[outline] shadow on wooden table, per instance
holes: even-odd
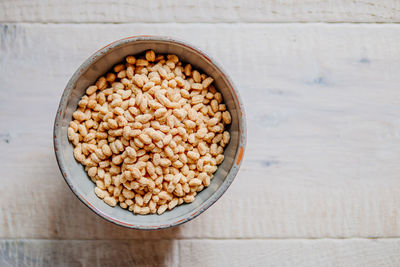
[[[53,263],[65,263],[80,266],[115,266],[124,265],[129,266],[133,265],[150,266],[175,265],[178,255],[178,243],[176,239],[180,237],[180,226],[168,229],[147,231],[130,229],[116,225],[105,220],[94,213],[77,199],[64,181],[58,169],[56,162],[54,162],[54,167],[48,172],[57,174],[53,178],[53,190],[47,198],[48,203],[44,203],[48,208],[42,211],[42,218],[41,225],[32,226],[38,231],[32,237],[50,239],[58,239],[44,242],[39,245],[33,240],[23,244],[43,250],[35,252],[43,255],[43,260]]]
[[[178,264],[179,249],[180,227],[176,227],[163,230],[146,231],[134,230],[115,225],[99,217],[77,199],[65,182],[58,168],[52,149],[41,152],[40,157],[31,158],[24,167],[19,170],[15,181],[21,181],[24,174],[27,178],[28,184],[22,188],[24,193],[19,195],[18,201],[7,207],[8,217],[3,218],[3,231],[5,236],[15,238],[0,240],[0,266],[137,266],[174,266]],[[23,206],[18,203],[25,203]]]

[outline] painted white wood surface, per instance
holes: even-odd
[[[106,1],[0,0],[0,196],[0,266],[275,266],[400,266],[400,92],[398,88],[400,80],[400,24],[372,24],[378,22],[400,22],[400,1],[391,0],[227,1],[171,1]],[[175,36],[192,43],[205,50],[222,64],[235,82],[245,103],[248,126],[248,144],[243,165],[234,183],[218,202],[194,221],[168,230],[144,232],[125,229],[104,221],[79,202],[63,181],[56,164],[52,146],[52,125],[60,96],[69,78],[78,66],[95,50],[114,40],[136,34],[155,34]],[[295,22],[334,22],[326,24]]]
[[[2,0],[0,4],[0,22],[42,22],[105,23],[138,22],[209,22],[213,23],[220,22],[348,22],[400,22],[400,2],[396,0],[313,0],[301,1],[291,0],[287,1],[275,0],[267,1],[259,0],[255,1],[239,0],[204,0],[200,1],[180,0],[146,1],[136,0],[102,1],[89,1],[71,0],[67,1],[47,0]]]
[[[377,266],[400,266],[400,243],[399,239],[377,239],[323,240],[319,240],[200,240],[188,241],[184,240],[180,242],[180,262],[181,266],[205,266],[209,267],[213,266],[217,267],[222,266],[295,266],[322,266],[326,267],[335,266],[350,266],[354,267]]]
[[[394,239],[306,240],[292,240],[154,240],[150,241],[136,240],[131,241],[125,240],[28,240],[0,240],[0,266],[81,266],[85,267],[98,266],[191,266],[214,267],[227,266],[349,266],[355,267],[376,266],[400,266],[400,239]]]
[[[399,57],[400,25],[396,25],[262,24],[197,24],[45,25],[12,24],[1,26],[0,87],[0,155],[2,184],[0,191],[2,198],[0,213],[0,238],[90,239],[197,238],[291,238],[396,237],[400,236],[400,104],[400,64]],[[69,78],[82,61],[95,50],[115,39],[141,33],[177,36],[201,47],[221,63],[236,83],[245,104],[248,123],[248,144],[243,165],[235,182],[217,203],[197,219],[180,227],[157,232],[139,232],[117,227],[98,218],[77,200],[62,179],[55,161],[52,144],[52,125],[60,96]]]

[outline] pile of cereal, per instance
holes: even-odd
[[[123,208],[138,214],[161,214],[183,203],[192,203],[197,193],[209,185],[217,166],[224,160],[223,150],[230,140],[229,132],[225,130],[225,126],[231,124],[231,116],[223,101],[222,96],[212,85],[213,79],[192,69],[190,64],[183,66],[176,55],[157,55],[151,50],[139,57],[128,56],[125,63],[114,66],[113,71],[98,79],[95,85],[89,86],[80,101],[68,129],[68,137],[74,146],[74,158],[84,166],[89,176],[96,185],[95,190],[96,195],[109,205],[114,206],[118,204]]]

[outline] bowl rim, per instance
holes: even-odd
[[[243,160],[246,143],[246,120],[243,102],[234,84],[223,68],[211,57],[206,53],[193,45],[181,40],[167,36],[153,35],[136,35],[117,40],[99,49],[85,60],[74,73],[69,80],[65,88],[61,97],[54,122],[53,135],[53,144],[57,163],[65,181],[71,190],[80,201],[97,215],[104,219],[117,225],[133,229],[146,230],[150,230],[163,229],[179,225],[194,219],[215,203],[226,191],[232,183],[238,172]],[[183,218],[172,223],[149,225],[141,225],[122,222],[107,215],[98,209],[82,196],[75,188],[72,182],[69,178],[66,171],[67,169],[64,163],[64,159],[61,153],[61,139],[57,137],[58,132],[61,131],[62,116],[66,108],[68,96],[73,89],[77,81],[84,72],[95,62],[107,52],[126,43],[136,42],[137,41],[159,41],[172,43],[184,46],[194,52],[199,54],[212,64],[221,74],[228,84],[232,91],[234,97],[239,105],[240,116],[238,116],[239,122],[239,143],[235,155],[233,164],[226,175],[225,179],[212,196],[207,199],[198,207],[194,213],[187,215]]]

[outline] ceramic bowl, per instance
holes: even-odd
[[[217,201],[230,185],[235,177],[241,164],[245,147],[246,136],[245,115],[240,97],[231,80],[218,64],[212,59],[199,49],[184,42],[167,37],[151,36],[136,36],[119,40],[108,45],[94,53],[78,68],[69,81],[61,98],[54,125],[54,148],[59,167],[66,182],[77,197],[94,212],[106,220],[122,226],[138,229],[159,229],[178,225],[188,221],[199,215]],[[152,48],[156,53],[165,53],[176,54],[182,62],[190,63],[195,68],[214,78],[214,85],[222,95],[232,118],[232,122],[229,128],[231,139],[224,152],[225,159],[216,172],[209,187],[197,194],[195,201],[189,204],[183,204],[161,215],[154,214],[150,215],[136,215],[118,206],[110,207],[95,195],[94,190],[95,185],[89,178],[83,167],[73,158],[73,147],[67,137],[67,129],[72,118],[72,113],[76,110],[78,102],[88,86],[94,84],[98,77],[104,74],[116,64],[123,61],[126,56],[139,54]]]

